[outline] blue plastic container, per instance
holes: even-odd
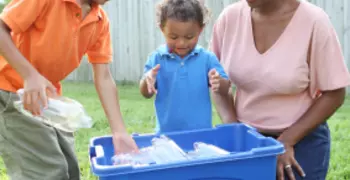
[[[193,150],[193,144],[198,141],[212,144],[231,152],[229,156],[218,157],[214,158],[172,163],[163,165],[154,165],[143,167],[135,167],[129,166],[117,167],[112,165],[112,158],[114,154],[114,150],[111,136],[92,138],[90,144],[90,163],[92,172],[101,180],[276,180],[276,170],[277,156],[285,151],[282,144],[272,138],[262,136],[253,128],[243,124],[230,124],[228,125],[220,125],[211,129],[171,133],[165,134],[170,138],[176,142],[180,147],[186,151]],[[140,148],[152,145],[151,140],[156,135],[135,135],[134,138],[137,144]]]

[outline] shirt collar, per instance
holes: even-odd
[[[90,13],[94,15],[93,16],[97,17],[99,21],[100,20],[103,20],[103,17],[100,9],[100,5],[99,5],[95,3],[93,3],[91,7],[91,9]],[[76,0],[63,0],[61,1],[68,2],[72,3],[77,4]]]
[[[159,53],[163,56],[172,56],[173,54],[171,49],[168,49],[170,48],[166,45],[162,45],[158,50]],[[188,54],[192,56],[192,55],[196,55],[200,53],[203,48],[199,45],[194,46],[196,47]]]

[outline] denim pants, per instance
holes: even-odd
[[[315,129],[315,130],[305,137],[298,143],[294,146],[295,156],[296,159],[305,172],[306,176],[305,178],[302,178],[297,171],[296,172],[294,168],[294,174],[297,180],[326,180],[329,165],[330,157],[330,149],[331,141],[329,128],[327,123],[323,123]],[[284,180],[290,180],[286,175]]]

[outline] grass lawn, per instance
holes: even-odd
[[[80,164],[83,180],[93,180],[97,179],[90,173],[88,158],[88,142],[91,137],[99,136],[109,134],[110,130],[99,102],[94,88],[92,84],[86,84],[64,83],[64,92],[66,96],[71,97],[81,102],[95,121],[93,129],[81,130],[76,134],[76,149]],[[332,118],[329,122],[332,133],[332,155],[330,171],[328,178],[330,180],[343,180],[350,179],[350,133],[350,99],[349,97],[343,106]],[[119,86],[119,91],[121,107],[124,119],[130,132],[136,132],[143,133],[152,132],[155,120],[152,100],[143,99],[139,93],[137,87],[133,86]],[[7,180],[4,165],[0,159],[0,180]],[[215,114],[215,123],[219,122],[218,118]]]

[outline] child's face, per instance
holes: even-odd
[[[103,5],[110,0],[93,0],[96,4]]]
[[[164,26],[162,27],[162,31],[165,37],[168,47],[175,53],[182,57],[186,56],[196,45],[203,28],[198,23],[194,21],[183,22],[171,19],[168,19]]]

